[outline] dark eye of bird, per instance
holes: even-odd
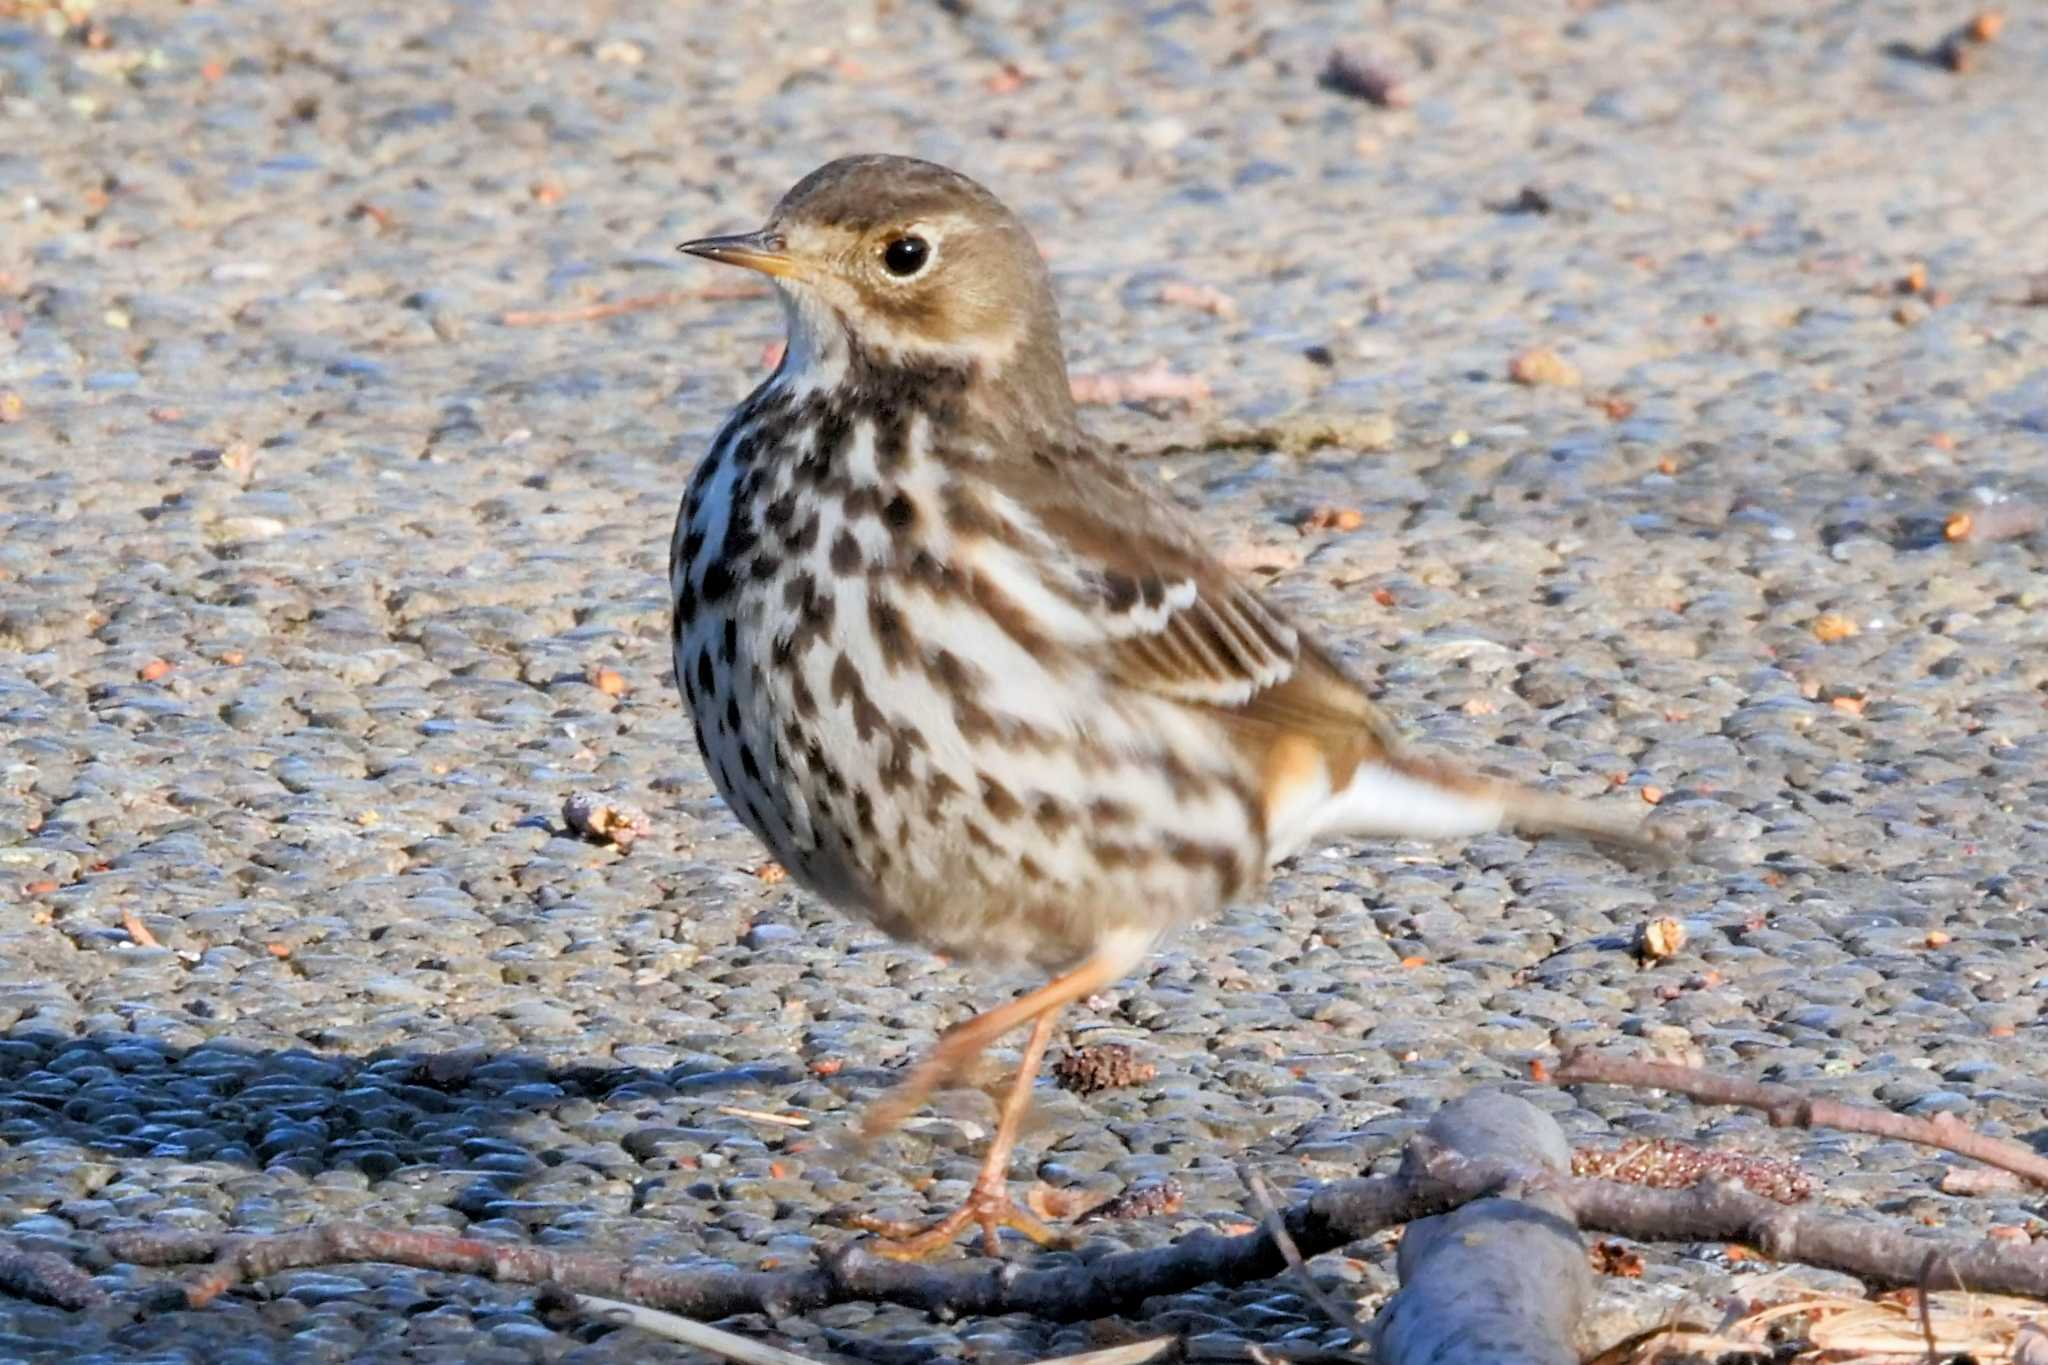
[[[930,253],[929,244],[922,238],[912,234],[892,239],[883,250],[883,261],[886,269],[894,275],[906,277],[917,273],[927,261]]]

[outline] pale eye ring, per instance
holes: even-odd
[[[884,248],[882,258],[885,269],[893,275],[905,278],[915,275],[924,267],[931,255],[929,243],[922,237],[914,234],[905,234],[891,239]]]

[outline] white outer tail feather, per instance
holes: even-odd
[[[1491,781],[1457,784],[1383,763],[1362,764],[1344,788],[1326,796],[1294,821],[1296,838],[1288,852],[1325,837],[1455,840],[1504,828],[1529,836],[1566,835],[1581,837],[1600,844],[1640,850],[1663,851],[1631,815],[1570,798]]]

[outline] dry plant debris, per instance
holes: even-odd
[[[610,844],[625,852],[652,827],[648,817],[636,807],[622,803],[610,803],[594,793],[578,790],[565,800],[562,812],[564,823],[575,833],[594,842]]]
[[[1783,1161],[1709,1149],[1667,1138],[1633,1140],[1611,1149],[1578,1148],[1572,1153],[1572,1174],[1658,1188],[1683,1189],[1709,1179],[1732,1179],[1751,1191],[1781,1204],[1797,1204],[1812,1197],[1812,1181],[1794,1166]]]
[[[1086,1046],[1064,1053],[1052,1066],[1054,1081],[1063,1089],[1083,1095],[1110,1089],[1142,1084],[1157,1078],[1156,1064],[1140,1059],[1128,1044],[1106,1043]]]

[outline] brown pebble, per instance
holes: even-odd
[[[590,792],[575,792],[566,799],[563,808],[564,823],[574,832],[594,842],[608,843],[624,851],[651,828],[647,817],[635,808],[624,804],[612,805]]]
[[[143,665],[137,674],[141,681],[154,683],[161,680],[172,671],[173,665],[161,658],[154,658]]]
[[[624,677],[616,670],[608,666],[596,665],[588,671],[587,678],[590,684],[604,694],[615,698],[624,695],[629,689]]]
[[[1858,634],[1859,628],[1852,619],[1837,613],[1827,613],[1813,621],[1812,632],[1821,643],[1835,643]]]
[[[1537,347],[1523,352],[1512,359],[1508,368],[1509,378],[1515,382],[1531,386],[1574,387],[1581,382],[1580,374],[1574,366],[1555,351],[1545,347]]]
[[[1662,916],[1646,921],[1638,927],[1635,946],[1638,956],[1647,961],[1660,961],[1676,955],[1684,946],[1687,936],[1683,924],[1674,917]]]
[[[1331,530],[1346,532],[1358,529],[1363,526],[1365,519],[1363,513],[1358,508],[1323,505],[1310,510],[1298,523],[1298,529],[1305,533]]]

